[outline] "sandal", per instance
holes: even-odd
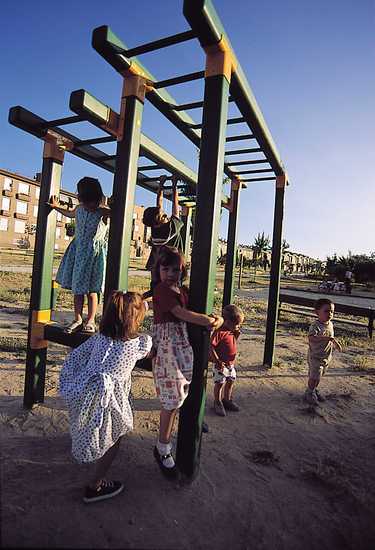
[[[82,320],[80,321],[76,320],[71,323],[71,324],[66,327],[65,327],[64,331],[69,334],[74,333],[82,329],[83,324]]]
[[[82,332],[86,333],[93,334],[96,332],[96,327],[95,325],[90,323],[91,324],[86,324],[82,330]]]
[[[172,457],[171,453],[170,453],[163,455],[160,454],[156,446],[154,448],[154,456],[164,476],[168,478],[169,479],[173,479],[177,478],[178,472],[176,465],[172,466],[174,467],[169,468],[164,465],[164,461],[169,458]]]

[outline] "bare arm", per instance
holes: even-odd
[[[51,196],[50,201],[47,203],[50,207],[68,218],[75,218],[76,212],[76,206],[73,210],[69,210],[60,206],[56,196]]]
[[[167,176],[161,176],[159,180],[159,186],[157,194],[157,198],[156,205],[160,210],[162,210],[163,204],[163,187],[165,182],[167,178]]]
[[[173,194],[172,215],[178,218],[180,217],[180,211],[178,195],[177,184],[178,180],[176,176],[173,176],[172,181]]]
[[[170,310],[174,316],[183,321],[190,323],[195,324],[206,327],[212,329],[216,329],[220,327],[223,323],[223,319],[219,316],[209,315],[197,313],[186,309],[179,305],[177,305]]]
[[[308,336],[310,342],[323,342],[325,343],[332,342],[334,346],[338,351],[342,351],[342,348],[340,343],[333,337],[327,336],[323,336],[309,335],[309,338]]]

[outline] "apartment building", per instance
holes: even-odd
[[[34,248],[40,189],[40,183],[38,174],[32,179],[0,168],[0,248],[17,249]],[[144,207],[135,205],[133,214],[132,239],[131,255],[142,257],[148,254],[149,248],[147,242],[150,236],[150,229],[145,227],[142,222]],[[71,220],[57,212],[56,236],[55,241],[55,251],[64,252],[72,238],[66,234],[65,224]],[[60,201],[74,206],[78,203],[77,196],[73,193],[62,189],[60,193]]]

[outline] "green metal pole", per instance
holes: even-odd
[[[207,57],[202,132],[197,193],[197,199],[190,285],[189,309],[202,313],[212,313],[216,271],[218,234],[219,228],[226,125],[228,106],[230,72],[224,70],[224,65],[218,68],[214,63],[216,59],[208,53]],[[180,411],[176,459],[177,466],[183,475],[191,479],[198,473],[201,444],[202,424],[204,416],[206,397],[206,383],[210,334],[205,328],[195,325],[190,325],[189,334],[194,353],[193,375],[188,397]],[[226,59],[226,52],[222,57]]]
[[[241,184],[237,181],[233,181],[232,185],[231,208],[229,216],[227,239],[227,250],[225,266],[224,291],[223,294],[223,307],[232,303],[233,297],[234,276],[235,272],[237,251],[237,228],[239,211],[240,191]]]
[[[24,393],[24,407],[30,409],[36,403],[44,401],[45,376],[47,351],[47,341],[43,339],[43,325],[51,319],[51,299],[53,264],[56,224],[56,212],[51,210],[47,203],[51,195],[59,195],[62,168],[64,153],[55,142],[49,141],[44,144],[43,160],[35,242],[29,315],[28,339],[27,348]]]
[[[138,76],[130,75],[125,77],[121,105],[121,111],[118,131],[119,131],[116,154],[116,162],[112,196],[113,200],[112,207],[107,262],[104,304],[112,291],[117,289],[128,290],[128,272],[130,257],[131,235],[134,205],[134,200],[137,177],[137,167],[140,147],[141,127],[145,93],[145,80]]]
[[[184,224],[182,231],[183,247],[184,254],[185,256],[186,262],[189,262],[190,249],[191,233],[192,212],[192,208],[183,206],[182,220]]]
[[[275,199],[274,220],[270,277],[267,317],[265,346],[264,353],[263,365],[271,369],[273,363],[274,349],[277,325],[279,301],[281,261],[282,233],[283,225],[284,203],[284,197],[286,181],[286,176],[277,176],[276,184]]]

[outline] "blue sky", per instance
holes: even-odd
[[[341,254],[375,251],[375,178],[370,162],[374,159],[375,125],[375,40],[374,36],[375,8],[373,0],[285,1],[215,0],[215,5],[267,122],[289,174],[291,185],[287,190],[284,235],[293,250],[322,258],[334,252]],[[145,0],[67,1],[58,4],[41,0],[37,2],[4,0],[2,4],[2,30],[0,40],[2,83],[0,87],[0,167],[32,177],[41,168],[41,141],[7,124],[8,107],[19,104],[48,119],[69,115],[68,103],[71,91],[82,87],[118,111],[121,86],[120,76],[91,48],[91,33],[93,28],[106,23],[130,47],[188,29],[180,0]],[[252,184],[242,195],[239,242],[252,243],[258,231],[272,234],[274,187],[272,181]],[[194,41],[142,56],[141,60],[158,80],[203,69],[204,57],[198,42]],[[143,131],[196,170],[197,154],[194,146],[150,105],[146,103],[143,121]],[[106,193],[110,194],[112,175],[67,154],[63,175],[63,187],[74,191],[76,181],[85,174],[99,177]],[[170,92],[180,102],[202,99],[203,81],[171,88]],[[97,136],[101,133],[83,124],[70,127],[71,131],[82,137]],[[139,189],[137,203],[147,205],[154,201],[153,195]],[[221,232],[225,237],[226,217],[224,213]],[[200,111],[190,111],[197,122]]]

